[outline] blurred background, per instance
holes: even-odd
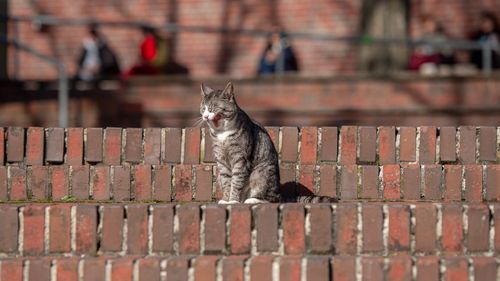
[[[275,0],[0,0],[0,126],[61,126],[182,127],[194,125],[198,114],[201,81],[213,87],[223,87],[229,80],[234,83],[239,104],[252,116],[265,125],[313,125],[317,126],[366,125],[419,126],[498,125],[500,119],[499,30],[500,0],[319,0],[313,1]]]

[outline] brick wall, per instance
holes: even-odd
[[[44,0],[37,1],[17,0],[8,2],[11,15],[29,15],[46,14],[64,18],[94,18],[100,20],[125,20],[146,21],[157,24],[169,21],[185,25],[253,29],[264,29],[277,22],[290,31],[330,34],[340,37],[358,35],[362,1],[329,1],[323,0],[310,3],[291,1],[251,1],[176,1],[158,0],[94,1],[76,0],[72,2]],[[182,33],[175,37],[175,56],[179,62],[189,67],[195,77],[205,77],[218,73],[225,73],[239,77],[246,77],[255,75],[257,61],[264,44],[264,38],[193,33]],[[467,35],[477,23],[478,15],[483,8],[498,12],[500,8],[500,0],[463,1],[441,1],[423,0],[410,2],[410,33],[417,36],[421,29],[420,15],[432,14],[439,18],[451,36],[461,38]],[[329,75],[355,71],[357,63],[357,48],[347,44],[318,41],[295,40],[293,44],[297,52],[303,72],[313,75]],[[20,40],[47,54],[63,59],[73,73],[81,39],[84,34],[84,29],[76,26],[63,26],[50,28],[47,33],[39,33],[33,30],[30,23],[20,24]],[[108,39],[112,47],[116,50],[124,68],[130,67],[136,59],[137,47],[141,39],[140,31],[118,28],[104,28],[103,32]],[[56,74],[55,69],[26,54],[21,54],[22,79],[53,79]],[[10,65],[10,72],[14,71],[12,59]]]

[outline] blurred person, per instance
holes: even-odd
[[[116,56],[102,35],[98,31],[96,25],[90,25],[88,28],[88,35],[83,39],[82,46],[82,50],[78,60],[77,80],[82,80],[88,82],[94,82],[105,78],[109,78],[120,74],[120,69],[118,61]]]
[[[478,30],[474,33],[471,39],[483,44],[489,44],[493,48],[499,48],[500,44],[500,27],[497,18],[494,13],[486,11],[481,13],[480,24]],[[483,55],[481,50],[476,50],[472,52],[471,57],[472,61],[478,68],[483,69]],[[499,53],[492,50],[491,59],[492,57],[492,68],[495,69],[500,68],[500,62]]]
[[[297,59],[286,33],[278,28],[274,28],[273,32],[270,35],[267,40],[266,45],[259,61],[258,72],[259,75],[273,74],[281,71],[288,72],[297,72],[299,69]]]

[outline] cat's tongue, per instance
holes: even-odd
[[[219,120],[221,119],[221,115],[217,114],[217,116],[216,114],[212,120],[213,123],[215,127],[219,127]]]

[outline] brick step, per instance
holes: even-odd
[[[216,166],[209,164],[191,164],[159,165],[139,164],[118,166],[110,165],[77,165],[73,166],[63,165],[42,166],[38,165],[24,167],[16,166],[0,166],[0,202],[15,201],[120,201],[158,201],[162,202],[213,201],[220,199],[222,194],[216,182]],[[500,165],[400,165],[396,164],[379,166],[361,165],[341,165],[324,163],[319,165],[298,165],[282,163],[280,169],[281,182],[284,193],[312,194],[329,196],[341,200],[418,201],[455,201],[478,202],[482,201],[495,202],[500,201]]]
[[[164,280],[175,281],[192,280],[196,281],[237,280],[263,281],[270,280],[282,280],[325,281],[329,280],[350,281],[358,280],[387,281],[401,281],[410,280],[427,281],[450,280],[491,281],[498,280],[499,268],[499,260],[494,257],[464,256],[446,257],[431,256],[415,257],[404,255],[384,258],[375,256],[334,256],[277,256],[264,255],[260,256],[189,256],[167,257],[126,257],[76,258],[50,257],[25,259],[21,258],[0,259],[0,276],[2,280],[53,281],[57,280],[74,281],[82,280],[87,281],[107,280],[112,281],[155,281]]]
[[[72,256],[177,255],[221,254],[226,255],[274,254],[281,255],[372,255],[377,256],[406,255],[498,255],[500,251],[500,203],[349,203],[327,204],[264,204],[251,206],[242,204],[227,206],[212,204],[91,204],[69,203],[65,204],[0,204],[0,257],[23,256],[60,255]]]

